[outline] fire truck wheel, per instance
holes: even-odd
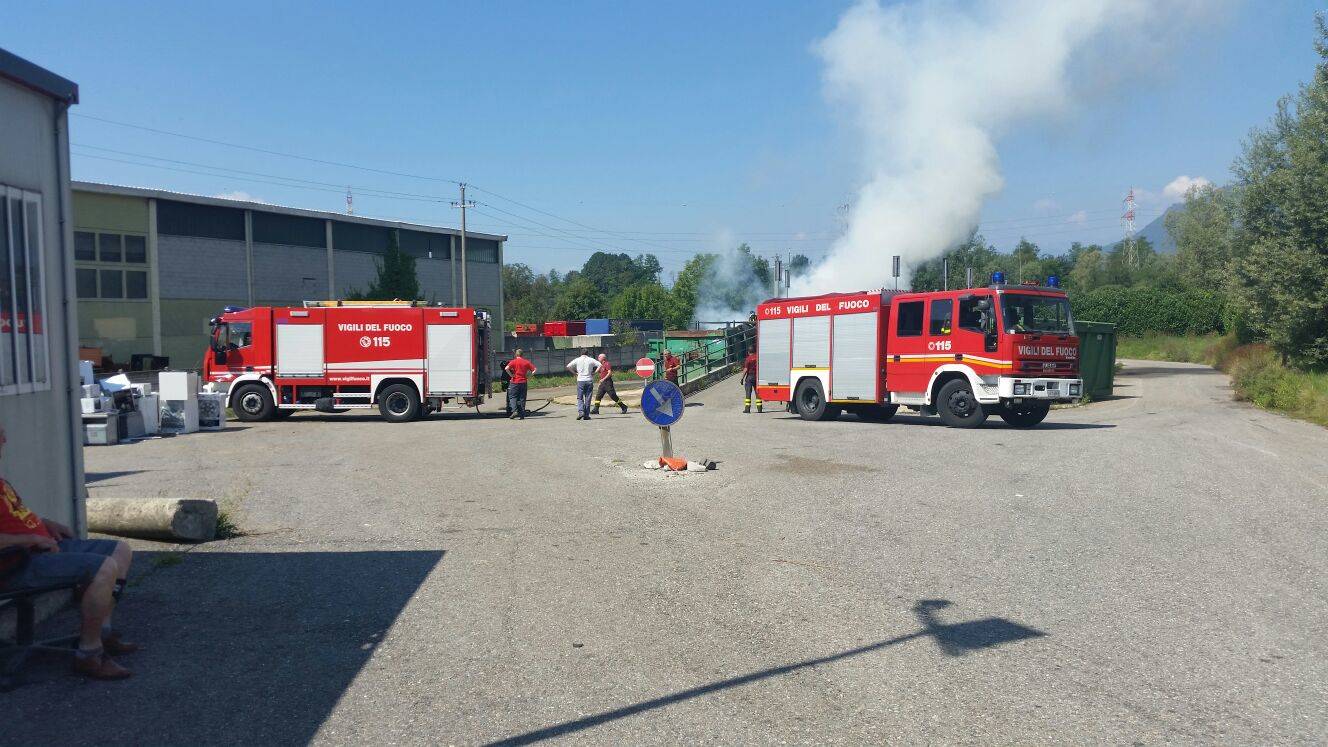
[[[801,418],[809,421],[828,420],[837,418],[841,412],[840,408],[828,404],[819,381],[812,379],[806,379],[799,384],[795,392],[794,401],[798,413]]]
[[[238,420],[248,422],[268,420],[272,418],[276,409],[270,391],[262,384],[252,383],[241,386],[235,393],[232,399],[232,407]]]
[[[405,422],[415,420],[420,414],[421,404],[414,388],[406,384],[392,384],[383,389],[380,394],[379,401],[380,412],[383,418],[391,422]]]
[[[1029,428],[1037,425],[1043,421],[1049,412],[1051,403],[1044,401],[1042,402],[1025,402],[1018,405],[1008,404],[997,410],[1000,417],[1009,425],[1019,428]]]
[[[969,428],[978,427],[987,419],[987,412],[975,397],[968,382],[962,379],[954,379],[943,385],[939,391],[936,403],[938,415],[945,424],[952,427]]]

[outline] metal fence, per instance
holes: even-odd
[[[650,340],[650,352],[656,363],[655,378],[664,378],[663,352],[668,349],[680,358],[678,384],[682,385],[701,380],[717,372],[731,372],[736,365],[742,364],[749,352],[755,350],[756,338],[756,328],[753,322],[729,322],[714,335],[703,337],[670,337],[666,331],[661,338]]]

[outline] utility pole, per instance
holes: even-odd
[[[1130,188],[1123,203],[1124,212],[1121,217],[1125,233],[1125,254],[1128,266],[1136,268],[1138,261],[1135,238],[1135,231],[1136,203],[1133,188]]]
[[[948,291],[948,257],[943,257],[942,263],[943,281],[943,286],[942,290]]]
[[[466,254],[466,210],[475,206],[475,202],[466,200],[465,194],[467,185],[460,182],[460,200],[451,202],[452,207],[461,209],[461,229],[460,252],[461,278],[461,307],[468,307],[467,267]]]
[[[773,275],[774,283],[774,295],[777,299],[783,297],[783,280],[782,257],[776,253],[774,260],[774,271]]]

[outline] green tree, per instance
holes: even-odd
[[[586,261],[579,275],[593,283],[602,295],[608,298],[614,297],[625,289],[647,279],[645,273],[649,271],[626,253],[612,254],[604,252],[596,252]]]
[[[352,300],[421,300],[421,295],[414,257],[404,253],[400,250],[397,230],[390,233],[388,247],[381,260],[375,260],[376,276],[365,291],[354,290],[346,296]]]
[[[1238,286],[1236,300],[1253,330],[1265,337],[1282,358],[1308,367],[1328,368],[1328,29],[1322,15],[1317,17],[1316,49],[1320,58],[1312,80],[1293,97],[1282,98],[1270,126],[1252,133],[1234,169],[1240,189],[1236,221],[1243,234],[1238,258],[1233,262]]]
[[[640,283],[626,289],[612,299],[609,305],[609,316],[618,319],[666,319],[672,311],[674,302],[669,292],[657,283]]]
[[[1068,288],[1078,291],[1089,291],[1105,285],[1106,277],[1105,259],[1101,247],[1092,245],[1075,252],[1072,246],[1073,264],[1068,274]]]
[[[1168,212],[1165,219],[1166,228],[1176,242],[1176,269],[1183,281],[1191,287],[1228,292],[1232,278],[1232,264],[1237,238],[1234,222],[1235,203],[1232,191],[1205,186],[1193,188],[1187,193],[1183,207]]]
[[[684,328],[689,324],[697,307],[701,285],[706,277],[710,275],[719,258],[716,254],[704,253],[696,255],[686,263],[676,277],[671,293],[673,303],[666,319],[670,328]]]
[[[554,317],[569,320],[606,317],[606,305],[604,297],[592,282],[584,277],[579,276],[566,283],[559,294],[553,309]]]

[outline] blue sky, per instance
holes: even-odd
[[[670,273],[696,251],[747,240],[758,252],[822,254],[841,226],[839,206],[849,201],[862,178],[856,138],[822,95],[821,64],[810,46],[832,29],[848,3],[395,3],[372,9],[360,3],[47,3],[21,3],[6,9],[0,46],[77,81],[83,98],[71,122],[74,178],[209,194],[242,194],[273,203],[327,210],[345,209],[345,185],[397,192],[412,198],[356,195],[355,213],[455,226],[456,179],[474,184],[473,229],[511,235],[507,257],[540,269],[574,269],[595,249],[656,253]],[[1276,101],[1313,73],[1313,14],[1322,4],[1287,0],[1237,5],[1212,25],[1196,29],[1128,84],[1091,98],[1065,118],[1012,132],[999,144],[1006,189],[984,210],[984,233],[1004,250],[1023,235],[1056,252],[1075,240],[1106,242],[1120,237],[1120,201],[1130,186],[1141,188],[1140,227],[1165,207],[1164,187],[1182,174],[1223,182],[1249,128],[1267,122]],[[428,177],[420,179],[302,161],[109,124],[94,117],[285,153]]]

